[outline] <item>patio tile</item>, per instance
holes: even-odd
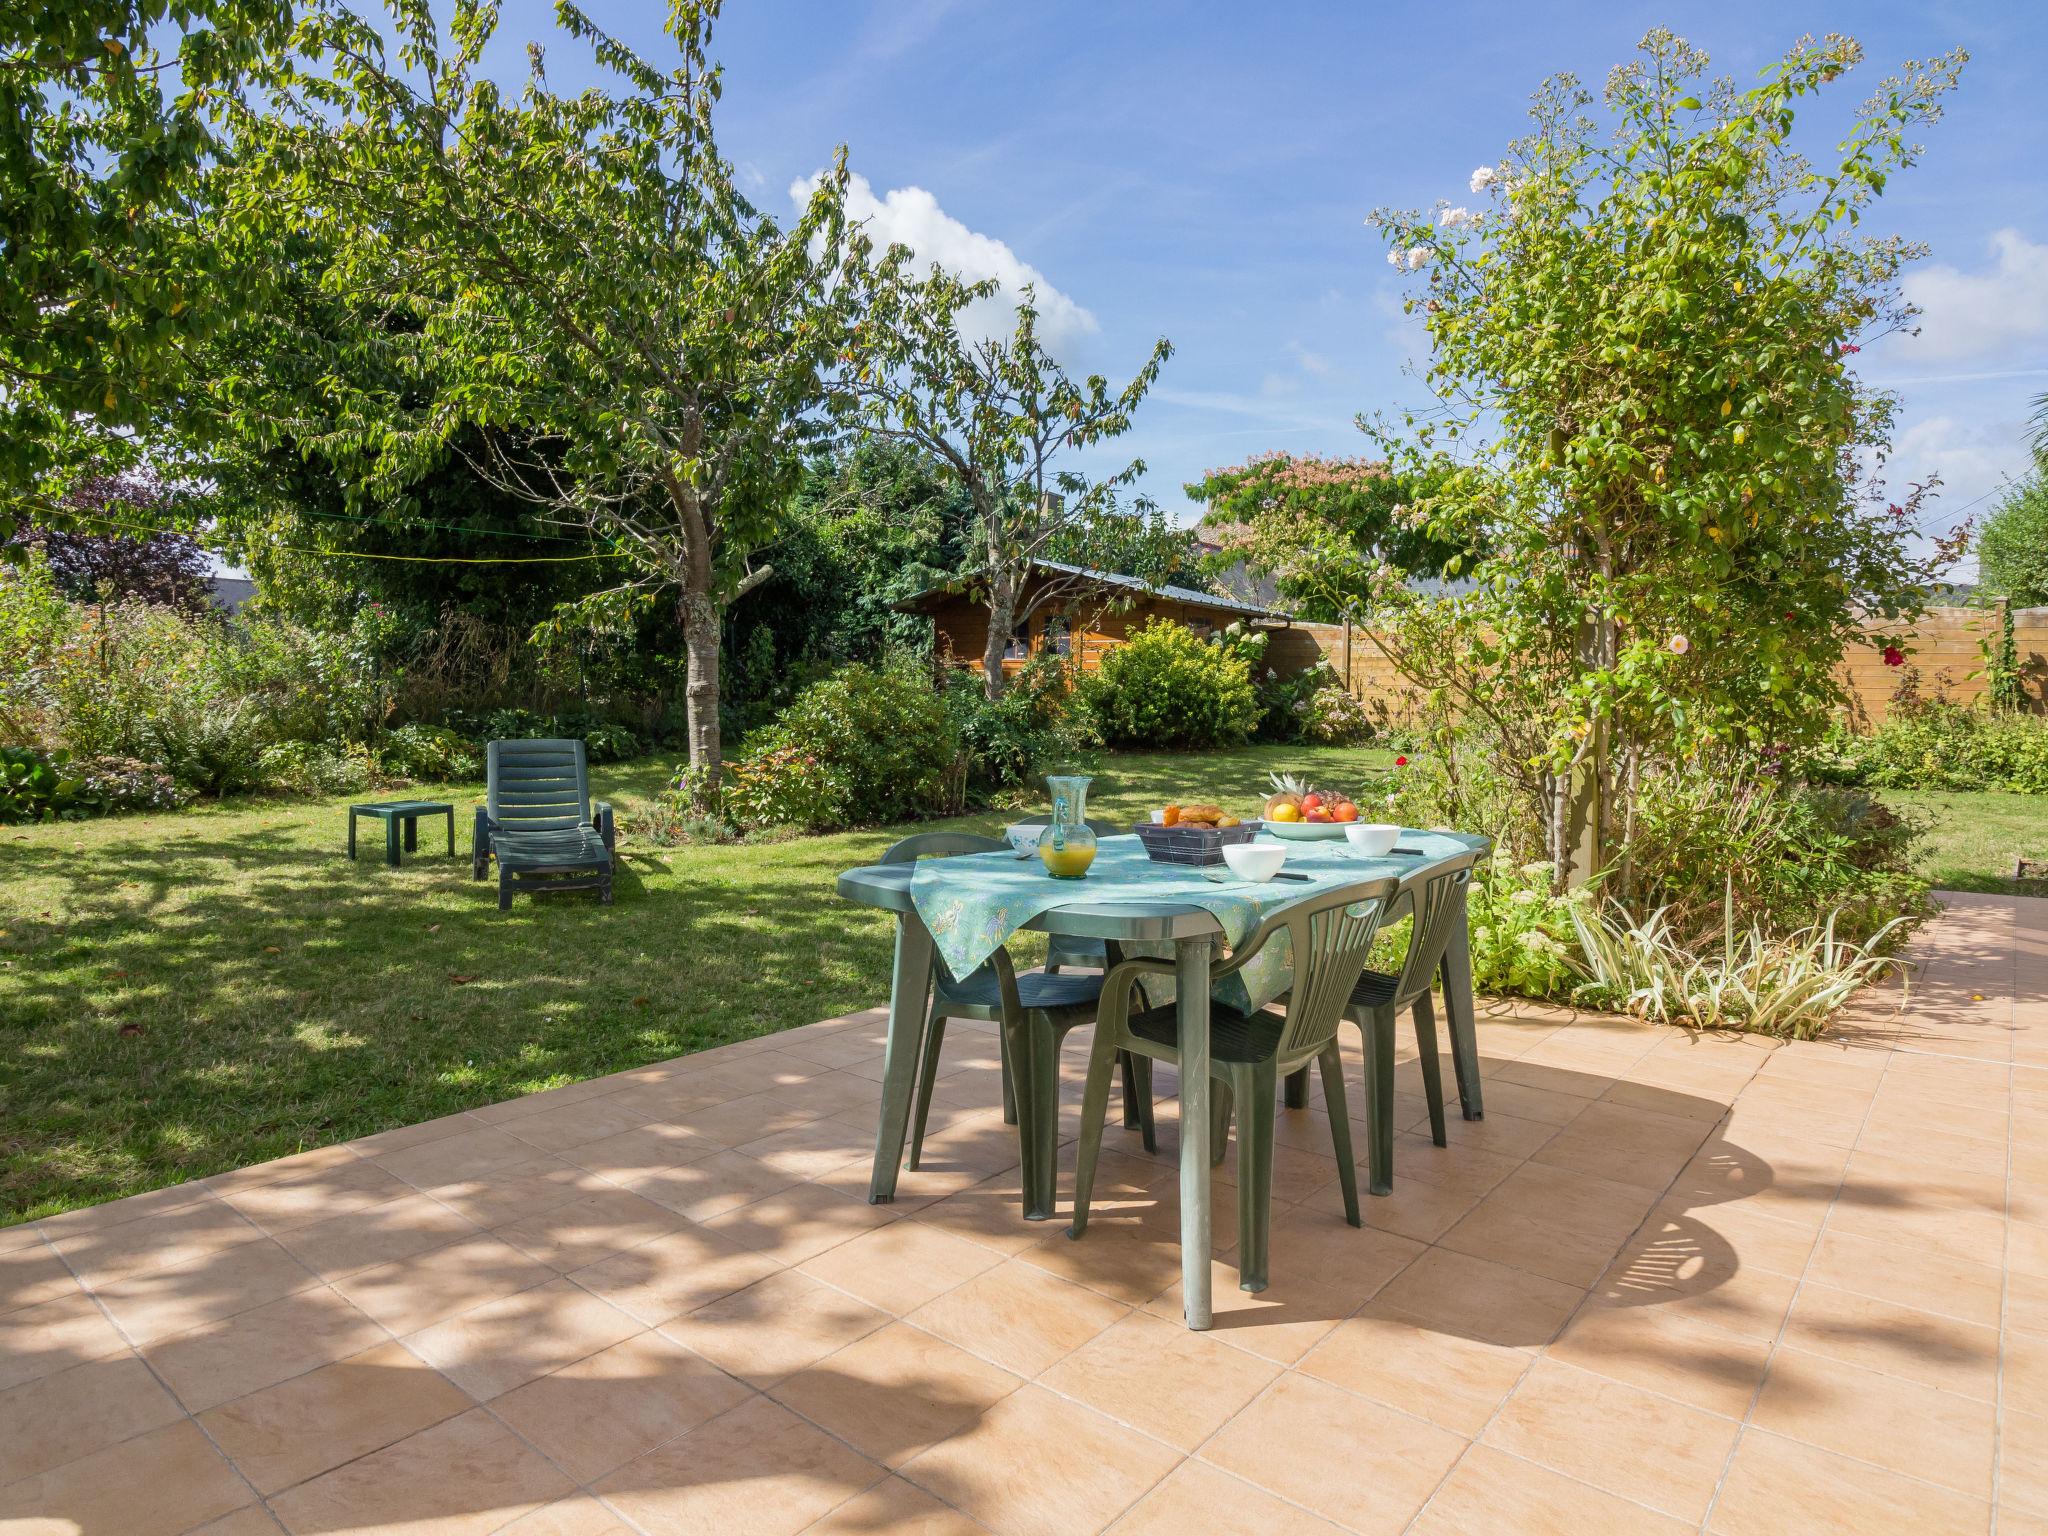
[[[1130,1507],[1181,1460],[1177,1452],[1040,1387],[1028,1385],[998,1403],[971,1426],[909,1462],[903,1475],[986,1526],[1018,1536],[1067,1536],[1101,1530]]]
[[[80,1287],[69,1267],[53,1248],[43,1242],[33,1228],[26,1228],[30,1240],[0,1251],[0,1315],[78,1293]]]
[[[1382,1289],[1377,1299],[1410,1312],[1429,1323],[1470,1338],[1506,1345],[1539,1345],[1551,1340],[1583,1298],[1585,1291],[1483,1258],[1433,1247]]]
[[[801,1183],[705,1220],[704,1227],[787,1265],[797,1265],[854,1238],[901,1219],[897,1211],[817,1184]]]
[[[544,1506],[502,1528],[498,1536],[638,1536],[596,1498],[580,1494]]]
[[[271,1495],[468,1410],[473,1404],[464,1393],[397,1343],[387,1343],[214,1407],[198,1416],[206,1431],[262,1495]]]
[[[1202,1449],[1203,1459],[1352,1530],[1367,1533],[1403,1531],[1467,1447],[1465,1438],[1306,1377],[1291,1373],[1239,1415]]]
[[[1942,1391],[1789,1348],[1781,1348],[1776,1354],[1750,1422],[1756,1427],[1987,1500],[1992,1490],[1995,1409],[1992,1403]],[[1912,1427],[1908,1436],[1898,1432],[1905,1424]]]
[[[771,1396],[878,1462],[895,1468],[958,1431],[1023,1384],[1021,1378],[918,1328],[895,1322],[797,1372],[769,1390]]]
[[[1740,1425],[1625,1384],[1550,1360],[1539,1360],[1484,1433],[1485,1443],[1695,1525],[1703,1520]]]
[[[1343,1529],[1281,1500],[1244,1481],[1196,1460],[1184,1462],[1115,1525],[1117,1536],[1181,1536],[1201,1530],[1259,1532],[1261,1536],[1335,1536]]]
[[[1411,1529],[1412,1536],[1582,1536],[1679,1536],[1696,1528],[1481,1443],[1473,1447],[1452,1471]]]
[[[331,1290],[323,1288],[299,1293],[231,1318],[145,1345],[143,1355],[193,1413],[358,1352],[384,1339],[382,1331],[367,1316]]]
[[[1352,1290],[1327,1287],[1301,1275],[1276,1276],[1266,1292],[1252,1293],[1241,1290],[1235,1264],[1220,1260],[1212,1263],[1212,1338],[1279,1364],[1292,1365],[1329,1335],[1358,1306]],[[1184,1324],[1185,1305],[1182,1285],[1178,1282],[1144,1307],[1147,1314]]]
[[[371,1154],[377,1164],[404,1181],[422,1190],[458,1184],[493,1170],[532,1160],[537,1149],[503,1130],[479,1124],[454,1135],[391,1151],[379,1151]]]
[[[892,1477],[850,1500],[805,1529],[806,1536],[873,1536],[877,1532],[887,1532],[894,1536],[976,1536],[985,1529],[905,1480]]]
[[[1999,1268],[1951,1258],[1944,1255],[1830,1230],[1823,1235],[1813,1257],[1809,1278],[1834,1287],[1992,1327],[1999,1323],[2005,1276]]]
[[[921,1222],[897,1221],[876,1228],[804,1261],[799,1267],[808,1274],[899,1317],[1002,1261],[1000,1254]]]
[[[223,1190],[224,1201],[272,1236],[412,1194],[412,1187],[377,1164],[350,1156],[347,1160],[278,1180]]]
[[[505,1121],[499,1128],[544,1152],[559,1153],[632,1131],[646,1124],[652,1117],[606,1098],[592,1098]]]
[[[479,1235],[337,1279],[333,1288],[395,1334],[412,1333],[489,1301],[554,1280],[556,1272],[494,1237]]]
[[[725,1150],[628,1181],[625,1187],[694,1221],[702,1222],[788,1188],[798,1181],[794,1176],[736,1152]]]
[[[162,1388],[139,1358],[129,1355],[89,1363],[0,1392],[0,1487],[40,1474],[181,1418],[176,1401]]]
[[[572,1147],[562,1154],[567,1160],[607,1180],[622,1185],[719,1151],[718,1147],[679,1126],[658,1122],[649,1122],[614,1135]]]
[[[1434,1327],[1419,1317],[1379,1300],[1347,1319],[1299,1362],[1303,1373],[1422,1418],[1461,1435],[1476,1435],[1528,1370],[1535,1357],[1532,1350],[1469,1339]]]
[[[732,1408],[751,1395],[749,1389],[658,1332],[648,1330],[519,1387],[494,1401],[493,1412],[579,1482],[591,1483],[630,1460]]]
[[[857,1126],[833,1118],[816,1119],[739,1145],[734,1149],[800,1179],[810,1179],[826,1174],[857,1160],[865,1162],[872,1156],[874,1134],[872,1125]]]
[[[2001,1415],[1999,1430],[1999,1494],[2001,1506],[2000,1528],[2007,1529],[2008,1510],[2023,1510],[2048,1522],[2048,1418],[2009,1410]]]
[[[1669,1313],[1663,1306],[1592,1306],[1579,1311],[1547,1353],[1553,1358],[1668,1396],[1696,1407],[1737,1419],[1746,1414],[1764,1377],[1772,1340],[1731,1332]]]
[[[1127,1314],[1126,1307],[1106,1297],[1013,1259],[985,1272],[909,1314],[908,1321],[1021,1376],[1034,1377]]]
[[[1706,1222],[1685,1218],[1674,1221],[1655,1219],[1622,1249],[1593,1290],[1590,1306],[1654,1307],[1666,1316],[1685,1318],[1764,1340],[1776,1338],[1800,1283],[1797,1278],[1747,1262],[1739,1246],[1729,1243]]]
[[[1698,1149],[1712,1127],[1696,1117],[1680,1117],[1605,1101],[1593,1104],[1532,1155],[1534,1161],[1617,1182],[1638,1185],[1661,1192]]]
[[[2002,1404],[2006,1408],[2048,1417],[2048,1336],[2010,1328],[2004,1336],[2003,1357]]]
[[[193,1530],[188,1536],[285,1536],[284,1529],[261,1505],[252,1504]]]
[[[1655,1193],[1633,1186],[1531,1162],[1507,1178],[1468,1215],[1438,1241],[1446,1248],[1507,1264],[1567,1284],[1586,1287],[1596,1281],[1656,1201]]]
[[[715,1531],[724,1536],[791,1536],[882,1479],[884,1470],[772,1401],[757,1397],[622,1467],[599,1484],[595,1490],[651,1536],[674,1536]]]
[[[677,1230],[570,1274],[572,1280],[648,1325],[659,1325],[760,1281],[784,1267],[777,1261],[698,1225],[687,1224]]]
[[[1916,1536],[1981,1536],[1990,1529],[1990,1507],[1987,1503],[1752,1428],[1744,1431],[1706,1529],[1720,1536],[1779,1536],[1788,1529],[1837,1536],[1892,1536],[1909,1530]]]
[[[908,1219],[931,1225],[1004,1254],[1012,1255],[1043,1241],[1045,1234],[1039,1227],[1022,1219],[1018,1198],[1008,1180],[984,1175],[971,1185],[936,1202],[909,1213]]]
[[[206,1181],[191,1181],[96,1205],[82,1207],[43,1219],[34,1225],[53,1242],[92,1232],[101,1232],[148,1217],[161,1215],[198,1205],[217,1204],[214,1193]]]
[[[612,1187],[609,1182],[564,1158],[543,1155],[431,1188],[432,1197],[478,1226],[488,1228],[520,1220]]]
[[[1277,1378],[1279,1367],[1172,1322],[1141,1312],[1124,1318],[1064,1358],[1039,1378],[1044,1386],[1190,1453]]]
[[[1988,1401],[1997,1395],[1998,1337],[1996,1330],[1809,1282],[1799,1291],[1783,1336],[1784,1345]]]
[[[472,1409],[283,1492],[271,1499],[271,1508],[294,1536],[346,1531],[352,1536],[396,1536],[430,1529],[437,1536],[485,1536],[525,1513],[574,1491],[565,1476],[481,1409]]]
[[[0,1315],[0,1391],[109,1355],[128,1353],[129,1344],[90,1297],[75,1288],[72,1294]]]
[[[197,1260],[220,1250],[261,1239],[261,1231],[226,1204],[208,1194],[193,1204],[107,1227],[51,1235],[52,1242],[84,1284],[94,1287],[134,1274]]]
[[[136,1273],[95,1287],[95,1294],[124,1333],[138,1346],[261,1306],[278,1298],[320,1284],[317,1278],[274,1240],[265,1239],[224,1249],[187,1263]]]
[[[662,1332],[736,1377],[758,1387],[766,1387],[826,1357],[887,1323],[888,1315],[798,1272],[785,1270],[663,1324]]]
[[[177,1536],[253,1502],[253,1495],[192,1422],[181,1420],[0,1489],[0,1529],[23,1532],[25,1536],[76,1532],[83,1536]]]
[[[405,1345],[479,1401],[494,1398],[533,1379],[609,1347],[643,1330],[643,1324],[564,1278],[489,1302],[405,1337]]]
[[[277,1241],[311,1271],[330,1281],[479,1234],[479,1229],[466,1218],[433,1198],[416,1194],[280,1234]]]
[[[542,1212],[492,1229],[492,1235],[561,1273],[581,1269],[675,1231],[686,1223],[682,1217],[670,1210],[623,1189],[614,1188],[580,1196]]]

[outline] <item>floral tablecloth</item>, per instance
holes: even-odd
[[[921,860],[913,873],[910,897],[932,937],[942,962],[956,979],[966,977],[1031,920],[1059,906],[1129,902],[1160,906],[1196,906],[1216,916],[1228,945],[1240,945],[1270,912],[1318,893],[1361,881],[1407,876],[1430,864],[1468,852],[1476,841],[1456,834],[1404,830],[1398,846],[1418,853],[1368,859],[1343,841],[1289,842],[1286,871],[1310,878],[1259,883],[1237,881],[1226,866],[1198,867],[1154,862],[1133,834],[1103,838],[1087,877],[1077,881],[1049,877],[1036,857],[1024,861],[1007,852]],[[1291,970],[1284,935],[1217,989],[1217,999],[1240,1009],[1258,1008],[1288,990]],[[1155,1007],[1171,999],[1171,983],[1146,982],[1146,996]],[[1147,953],[1151,947],[1126,945],[1127,952]],[[1264,833],[1259,842],[1278,841]]]

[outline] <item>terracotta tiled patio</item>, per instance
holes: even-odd
[[[1344,1226],[1320,1110],[1282,1114],[1271,1290],[1255,1298],[1236,1290],[1229,1164],[1218,1192],[1217,1327],[1198,1336],[1180,1325],[1171,1106],[1156,1158],[1113,1129],[1102,1214],[1083,1243],[1016,1216],[1013,1135],[1000,1123],[994,1038],[953,1026],[925,1165],[887,1208],[864,1203],[881,1053],[879,1011],[716,1051],[0,1233],[0,1532],[83,1536],[290,1533],[1079,1532],[1759,1532],[2048,1532],[2048,902],[1961,896],[1918,947],[1925,967],[1908,1002],[1872,997],[1832,1042],[1778,1046],[1598,1018],[1498,1009],[1482,1025],[1488,1116],[1431,1147],[1420,1097],[1404,1094],[1394,1194]]]

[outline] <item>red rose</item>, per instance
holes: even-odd
[[[1904,656],[1901,650],[1893,645],[1888,645],[1883,648],[1882,658],[1885,665],[1895,667],[1902,665],[1904,660]]]

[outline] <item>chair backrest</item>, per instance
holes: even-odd
[[[573,829],[591,818],[585,745],[581,740],[537,739],[491,742],[488,747],[488,812],[491,820],[504,830],[541,832]]]
[[[1292,973],[1280,1048],[1282,1055],[1317,1050],[1332,1039],[1362,972],[1380,921],[1399,888],[1398,878],[1388,877],[1313,895],[1271,912],[1229,962],[1233,970],[1283,931],[1289,938]]]
[[[880,860],[882,864],[914,863],[919,857],[942,857],[966,854],[1007,851],[1009,845],[1001,840],[962,832],[940,831],[913,835],[894,844],[885,852]]]
[[[1408,949],[1396,987],[1395,1007],[1405,1007],[1430,989],[1466,900],[1472,871],[1484,850],[1475,850],[1455,862],[1437,866],[1413,886],[1413,922]]]

